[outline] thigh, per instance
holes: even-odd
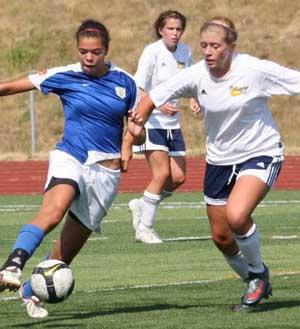
[[[249,230],[253,223],[251,216],[252,213],[257,206],[266,195],[279,174],[283,158],[281,157],[259,156],[248,160],[241,164],[237,165],[237,176],[236,181],[228,199],[227,208],[227,215],[229,223],[234,231],[236,233],[240,235],[246,234]]]
[[[46,192],[44,194],[43,201],[41,206],[41,210],[49,208],[57,207],[67,209],[71,206],[70,205],[76,196],[77,195],[76,190],[73,185],[65,184],[58,184]]]
[[[174,156],[170,157],[170,165],[172,177],[183,176],[185,176],[186,172],[186,160],[185,156],[179,156],[173,157]]]
[[[63,261],[68,264],[70,264],[75,256],[77,255],[93,231],[90,230],[77,220],[68,214],[64,226],[62,230],[59,238],[56,242],[53,250],[50,256],[50,258],[54,259],[58,259]]]
[[[212,236],[212,238],[218,248],[224,253],[228,255],[233,255],[238,252],[238,248],[235,241],[232,231],[229,225],[227,220],[226,209],[226,205],[221,206],[211,205],[207,204],[206,211],[207,209],[207,214],[209,219]]]
[[[150,168],[152,172],[153,177],[154,176],[158,175],[159,176],[163,175],[166,173],[170,174],[170,159],[168,153],[164,151],[158,150],[154,150],[156,151],[146,151],[145,154],[146,159]]]
[[[222,236],[223,235],[227,235],[231,230],[228,224],[226,214],[226,206],[219,206],[209,205],[207,204],[206,208],[208,217],[210,224],[211,230],[213,234],[214,235],[218,235]]]
[[[168,153],[164,151],[146,151],[145,154],[148,164],[151,170],[152,176],[151,180],[146,189],[148,192],[159,195],[165,187],[169,178],[171,173],[170,168],[170,159]]]
[[[269,187],[259,178],[255,176],[249,175],[245,175],[238,178],[231,192],[227,201],[227,214],[231,225],[242,225],[249,220],[252,212],[266,195],[269,191]],[[237,223],[237,221],[241,221],[241,223]],[[248,224],[251,225],[251,223]]]
[[[31,220],[31,224],[37,225],[39,227],[44,231],[48,233],[62,220],[65,214],[69,208],[76,196],[76,191],[74,187],[70,185],[66,184],[60,184],[55,186],[46,192],[45,193],[43,199],[42,204],[36,216]]]
[[[170,157],[170,176],[166,184],[165,189],[169,191],[175,190],[177,188],[184,183],[186,176],[186,160],[184,156],[178,156],[174,157]]]

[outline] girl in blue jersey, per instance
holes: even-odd
[[[204,113],[206,136],[206,169],[204,185],[204,191],[207,213],[210,223],[213,241],[231,267],[247,284],[241,299],[241,303],[234,308],[236,311],[251,310],[264,298],[268,298],[272,292],[268,268],[264,263],[260,248],[260,238],[258,228],[252,215],[254,210],[269,191],[279,174],[284,155],[284,148],[279,132],[268,105],[268,98],[273,95],[300,95],[300,72],[279,65],[273,62],[256,58],[247,54],[241,54],[236,51],[237,32],[232,21],[225,17],[215,17],[204,24],[200,31],[200,47],[203,59],[195,65],[180,72],[170,79],[150,91],[150,96],[144,97],[131,119],[137,122],[135,135],[155,107],[160,106],[171,99],[181,97],[196,97],[201,105]],[[145,116],[143,120],[135,119],[136,114]]]
[[[43,94],[53,93],[58,95],[63,105],[65,120],[63,137],[50,154],[48,175],[42,205],[36,216],[26,225],[22,227],[16,240],[11,253],[0,270],[0,291],[18,289],[26,305],[28,316],[39,318],[47,316],[48,312],[33,294],[28,280],[21,286],[21,273],[27,261],[38,247],[46,234],[57,226],[67,213],[65,224],[49,258],[60,259],[69,265],[85,243],[92,232],[100,230],[101,219],[105,216],[117,193],[120,177],[121,163],[126,167],[128,163],[121,162],[121,151],[124,120],[135,106],[137,95],[137,87],[131,76],[111,63],[105,61],[109,46],[109,33],[104,25],[94,20],[85,20],[78,29],[76,35],[79,63],[55,68],[12,81],[0,83],[0,95],[5,96],[36,89],[40,90]]]

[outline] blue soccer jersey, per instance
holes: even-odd
[[[30,80],[43,94],[53,93],[58,95],[63,105],[65,118],[65,126],[62,140],[56,146],[56,148],[70,154],[82,163],[89,164],[106,159],[120,158],[124,119],[130,109],[134,109],[137,101],[137,87],[132,77],[126,72],[111,64],[109,72],[100,77],[92,77],[86,74],[82,71],[80,63],[50,69],[45,72],[29,75]]]

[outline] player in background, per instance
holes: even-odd
[[[134,147],[134,151],[143,152],[152,173],[152,177],[141,198],[131,200],[128,205],[132,215],[136,240],[150,244],[162,243],[158,233],[153,229],[159,204],[165,198],[171,196],[174,190],[184,183],[186,175],[185,144],[180,125],[179,99],[174,99],[166,104],[154,110],[146,124],[146,143],[138,147]],[[190,47],[180,41],[186,26],[186,17],[174,10],[168,10],[161,13],[154,23],[155,33],[158,40],[146,46],[139,60],[138,67],[135,75],[135,79],[140,90],[140,98],[142,99],[144,94],[182,69],[194,64]],[[190,108],[196,114],[200,109],[196,101],[190,100]]]
[[[0,95],[5,96],[37,89],[44,94],[53,93],[59,96],[64,109],[65,123],[63,138],[50,153],[48,175],[42,204],[39,211],[30,222],[22,227],[9,256],[0,270],[0,291],[18,289],[25,304],[29,316],[35,318],[47,317],[48,313],[38,298],[34,296],[29,281],[25,281],[21,286],[21,274],[26,263],[41,243],[44,237],[60,223],[66,213],[66,219],[59,238],[48,258],[59,259],[70,265],[93,231],[99,232],[101,221],[108,211],[116,195],[119,187],[121,164],[126,171],[127,162],[121,162],[121,149],[124,121],[137,102],[138,89],[133,77],[111,63],[104,61],[109,49],[109,32],[101,22],[86,19],[79,27],[76,34],[79,63],[55,68],[12,81],[0,83]]]
[[[200,47],[203,59],[193,66],[182,71],[164,83],[150,91],[150,95],[144,97],[131,119],[136,123],[135,130],[130,131],[136,136],[153,109],[179,97],[197,97],[204,115],[206,134],[206,169],[204,187],[206,207],[214,243],[223,254],[227,262],[246,284],[240,304],[235,307],[235,311],[250,310],[264,298],[268,298],[272,292],[268,267],[263,261],[260,246],[259,231],[252,214],[256,207],[266,195],[277,178],[283,161],[284,147],[279,133],[268,106],[268,98],[273,95],[295,95],[300,93],[300,72],[279,65],[267,60],[261,60],[247,54],[241,54],[236,51],[237,32],[233,23],[230,19],[220,16],[207,21],[200,29]],[[139,114],[143,119],[135,118]]]

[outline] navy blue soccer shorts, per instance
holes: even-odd
[[[133,151],[137,153],[142,153],[146,151],[162,150],[163,151],[168,152],[170,156],[185,156],[186,147],[181,129],[146,129],[146,142],[142,145],[138,146],[134,146]]]
[[[206,167],[204,183],[204,199],[207,204],[216,205],[226,205],[228,197],[234,186],[237,179],[244,175],[252,175],[259,178],[270,188],[276,180],[280,172],[282,163],[284,159],[283,156],[277,156],[273,157],[269,156],[259,156],[247,160],[245,162],[234,165],[228,165],[224,166],[220,165],[214,165],[207,163]]]

